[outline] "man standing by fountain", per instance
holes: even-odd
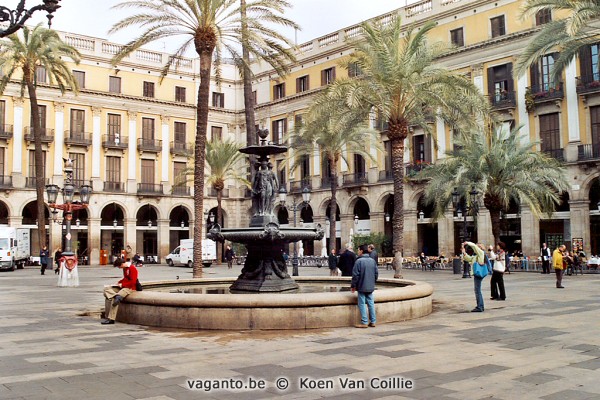
[[[375,289],[375,283],[378,278],[378,271],[376,262],[369,256],[368,245],[364,244],[358,248],[358,258],[355,263],[352,273],[351,292],[358,291],[358,306],[361,316],[361,323],[355,326],[358,328],[376,327],[376,316],[374,302],[374,297],[373,293]],[[367,314],[368,307],[368,316]]]

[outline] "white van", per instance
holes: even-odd
[[[5,226],[0,226],[0,269],[13,271],[17,265],[18,266],[23,267],[31,255],[30,252],[30,230],[23,228],[17,228]]]
[[[174,249],[170,254],[166,256],[166,261],[169,266],[181,265],[185,265],[189,267],[193,267],[193,250],[194,248],[193,239],[184,239],[180,241],[180,246]],[[210,266],[211,263],[216,260],[216,242],[209,239],[204,239],[202,242],[202,258],[204,266]]]

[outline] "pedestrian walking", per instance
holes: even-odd
[[[49,260],[49,252],[47,246],[44,245],[42,249],[40,251],[40,257],[41,271],[41,275],[45,275],[45,271],[47,267]]]
[[[552,257],[552,262],[553,266],[556,276],[556,288],[565,288],[562,285],[562,279],[564,271],[564,265],[563,254],[566,249],[566,245],[561,245],[556,249],[554,251]]]
[[[505,264],[506,257],[505,253],[506,247],[505,243],[500,241],[497,244],[495,253],[492,245],[488,250],[488,257],[493,264],[491,282],[491,300],[497,300],[504,301],[506,297],[504,282],[503,277],[506,269]]]
[[[228,269],[232,269],[233,259],[235,258],[235,254],[233,250],[230,245],[228,245],[225,252],[224,256],[226,261],[227,261]]]
[[[542,274],[550,274],[550,262],[552,258],[551,254],[551,250],[548,248],[546,243],[543,243],[540,251],[540,255],[542,260]]]
[[[62,249],[59,247],[56,251],[54,255],[54,261],[56,265],[55,274],[59,274],[61,265],[60,266],[62,255]]]
[[[111,305],[106,319],[101,322],[101,324],[114,324],[117,315],[118,307],[122,300],[135,291],[136,291],[138,276],[138,271],[136,267],[129,262],[125,262],[120,257],[115,260],[114,266],[122,269],[123,273],[123,278],[117,282],[116,286],[107,286],[104,290],[104,297],[109,300],[111,300]],[[119,289],[115,291],[115,287]]]
[[[352,245],[348,243],[346,247],[344,252],[340,254],[338,261],[338,268],[341,270],[342,276],[352,276],[353,267],[355,263],[356,259],[356,255],[353,251]]]
[[[375,284],[378,278],[378,270],[377,265],[373,259],[369,257],[368,249],[368,245],[364,244],[358,248],[358,257],[354,265],[352,272],[352,276],[351,289],[352,293],[358,291],[358,308],[361,315],[361,323],[355,326],[358,328],[376,327],[376,314],[374,302],[374,296]]]
[[[330,270],[330,276],[338,276],[338,259],[336,255],[336,250],[332,248],[331,252],[328,257],[328,266]]]

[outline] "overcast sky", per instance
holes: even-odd
[[[385,13],[404,6],[406,2],[411,3],[415,0],[289,0],[294,6],[286,15],[301,26],[302,30],[297,33],[298,43],[302,43],[342,28]],[[118,4],[122,0],[61,0],[62,7],[55,14],[52,27],[58,30],[98,37],[121,43],[126,42],[133,33],[121,33],[111,36],[107,34],[108,29],[116,22],[132,11],[119,11],[111,10],[111,6]],[[157,43],[150,47],[159,50],[173,48],[169,43]],[[45,14],[38,12],[34,22],[46,21]],[[42,0],[26,0],[27,7],[40,4]],[[18,0],[0,0],[2,4],[13,6]],[[287,34],[294,41],[294,31]]]

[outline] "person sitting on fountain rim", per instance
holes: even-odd
[[[361,323],[355,326],[358,328],[376,327],[376,315],[374,303],[374,297],[373,293],[375,289],[375,284],[378,278],[378,270],[376,262],[369,256],[368,245],[364,244],[358,248],[358,257],[354,265],[352,272],[351,291],[353,292],[358,291],[358,306],[361,316]],[[367,306],[368,308],[368,316],[367,313]]]
[[[104,291],[104,295],[106,299],[112,300],[110,309],[106,319],[101,322],[101,324],[114,324],[115,322],[119,304],[123,299],[136,290],[136,284],[138,277],[138,271],[136,267],[132,265],[129,261],[125,262],[121,258],[117,258],[114,263],[114,266],[122,269],[123,273],[123,279],[119,280],[116,286],[119,287],[119,291],[115,291],[114,287],[110,286],[105,287]]]

